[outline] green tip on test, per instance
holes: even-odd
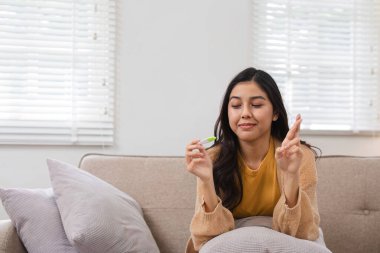
[[[202,144],[206,144],[212,142],[216,140],[216,137],[214,136],[210,136],[212,137],[208,137],[204,139],[203,139],[198,143]]]

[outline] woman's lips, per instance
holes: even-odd
[[[253,128],[256,124],[250,123],[241,123],[243,124],[238,124],[238,127],[245,130]]]

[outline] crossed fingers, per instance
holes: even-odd
[[[297,152],[298,152],[300,145],[300,136],[299,138],[300,127],[302,120],[301,116],[298,114],[296,118],[296,120],[291,128],[288,132],[281,146],[279,151],[281,156],[286,155],[284,156],[289,156]]]
[[[290,140],[296,138],[294,137],[299,137],[300,127],[302,120],[302,119],[299,113],[296,118],[296,120],[290,130],[289,130],[285,139],[286,139]]]

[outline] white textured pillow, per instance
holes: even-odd
[[[49,169],[51,182],[55,194],[56,200],[66,234],[70,242],[82,253],[124,253],[128,252],[133,253],[152,253],[159,252],[158,248],[150,231],[143,217],[141,208],[137,202],[130,196],[98,178],[69,164],[54,160],[47,159]]]
[[[3,205],[14,225],[20,238],[28,252],[49,253],[55,252],[78,253],[69,242],[65,234],[60,217],[58,209],[56,205],[53,193],[51,189],[20,189],[13,188],[9,189],[0,189],[0,198],[2,199]]]
[[[273,230],[266,227],[256,226],[249,226],[235,229],[220,235],[212,239],[203,245],[199,253],[212,253],[216,252],[221,253],[309,253],[311,252],[316,253],[331,253],[331,251],[326,248],[323,240],[311,241],[299,239]]]

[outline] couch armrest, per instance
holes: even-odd
[[[16,231],[10,220],[0,220],[0,253],[27,253],[21,241],[18,236]]]

